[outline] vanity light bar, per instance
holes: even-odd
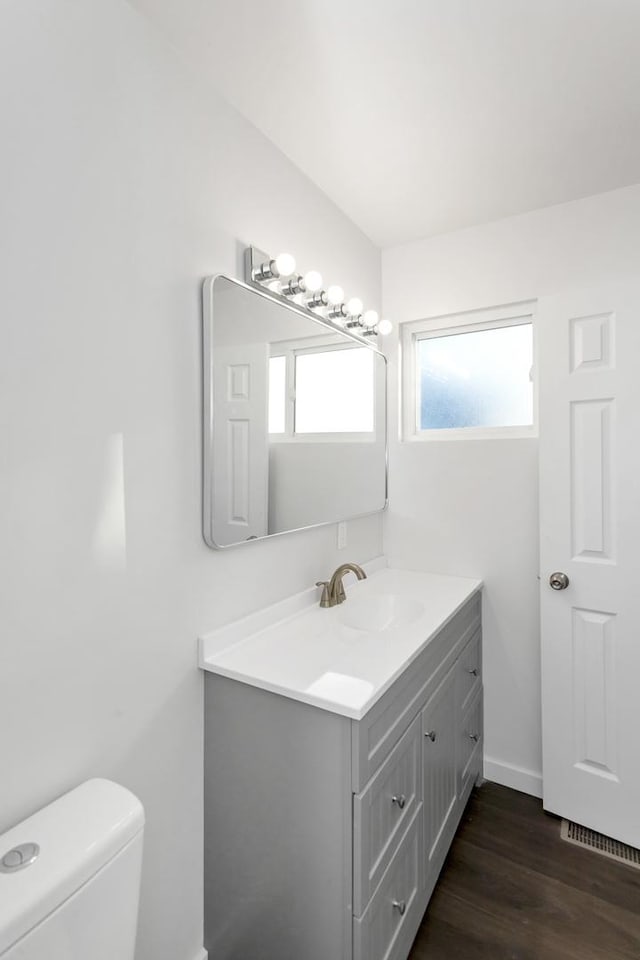
[[[365,310],[361,300],[354,297],[345,302],[344,291],[337,285],[331,286],[325,291],[322,286],[322,278],[318,271],[312,270],[303,275],[297,272],[295,260],[290,254],[282,253],[273,258],[251,246],[245,249],[245,279],[247,283],[266,286],[271,292],[286,299],[294,299],[297,305],[319,314],[339,328],[348,330],[360,338],[389,334],[393,327],[389,320],[379,320],[377,312],[373,310]]]

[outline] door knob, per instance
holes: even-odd
[[[553,572],[549,578],[549,583],[552,589],[557,590],[563,590],[567,588],[569,584],[569,578],[564,572]]]

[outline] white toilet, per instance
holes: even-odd
[[[0,960],[134,960],[144,821],[144,811],[138,799],[126,789],[108,780],[94,779],[84,783],[0,836]]]

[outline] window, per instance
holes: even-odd
[[[404,439],[453,439],[463,437],[532,435],[534,426],[535,392],[533,374],[534,350],[532,304],[514,306],[406,324],[403,331]]]
[[[374,428],[374,381],[373,352],[367,348],[356,348],[297,354],[295,360],[295,433],[318,433],[371,432]]]
[[[269,396],[268,419],[268,430],[270,434],[284,433],[286,420],[286,356],[279,356],[269,358]]]
[[[375,378],[374,353],[369,348],[332,343],[325,346],[309,347],[298,347],[294,344],[274,345],[278,353],[270,358],[269,371],[269,430],[272,440],[286,440],[302,436],[306,439],[372,439],[375,428]]]

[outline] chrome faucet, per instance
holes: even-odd
[[[320,606],[324,608],[335,606],[345,601],[346,595],[343,583],[343,577],[348,572],[353,572],[356,576],[358,580],[366,579],[367,576],[364,570],[357,564],[348,562],[341,565],[337,568],[331,577],[330,581],[319,581],[315,585],[323,587]]]

